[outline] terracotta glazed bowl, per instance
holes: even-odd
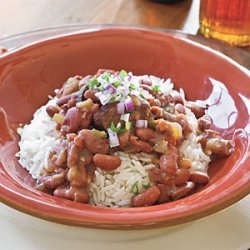
[[[250,190],[250,164],[249,141],[250,83],[248,71],[231,60],[212,50],[200,45],[170,34],[150,30],[120,27],[114,28],[87,29],[83,31],[68,35],[64,35],[36,42],[27,46],[15,49],[0,56],[0,198],[2,202],[25,213],[48,220],[66,224],[88,227],[116,229],[142,229],[179,224],[200,218],[220,210],[234,203],[248,194]],[[26,171],[19,164],[15,156],[18,149],[18,137],[15,129],[20,125],[30,121],[35,110],[47,102],[47,96],[57,89],[69,76],[93,74],[100,68],[107,68],[117,70],[124,69],[137,75],[144,74],[150,74],[165,78],[170,77],[175,84],[176,88],[183,88],[189,100],[209,98],[215,102],[207,111],[213,118],[216,129],[227,138],[234,138],[236,146],[235,152],[228,158],[217,161],[211,165],[209,173],[211,178],[210,183],[202,189],[191,196],[172,202],[160,205],[138,208],[106,208],[76,203],[49,195],[36,190],[33,186],[34,182]]]

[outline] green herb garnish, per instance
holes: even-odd
[[[117,81],[116,81],[112,84],[116,87],[117,87],[121,85],[121,82]]]
[[[116,127],[112,121],[110,128],[113,132],[117,133],[122,132],[121,123],[119,122]]]
[[[98,88],[99,91],[104,91],[104,88],[101,84]]]
[[[148,183],[146,184],[142,184],[144,188],[144,189],[148,189],[150,186],[150,184]]]
[[[110,73],[106,71],[107,72],[104,72],[101,76],[101,78],[107,81],[108,82],[109,82],[110,74]]]
[[[131,190],[131,192],[136,195],[138,194],[138,181],[137,181],[132,185]]]
[[[119,76],[120,76],[123,81],[124,79],[127,75],[128,74],[125,70],[121,70],[119,74]]]
[[[154,85],[152,88],[152,90],[156,92],[160,92],[160,86],[158,85]]]
[[[131,83],[129,87],[130,90],[136,90],[136,89],[135,85]]]
[[[91,89],[92,89],[99,85],[99,83],[97,79],[95,78],[93,78],[93,80],[92,78],[88,84],[88,88]]]

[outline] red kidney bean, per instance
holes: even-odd
[[[149,177],[151,181],[162,184],[167,185],[172,185],[173,183],[173,178],[161,169],[160,169],[156,167],[149,170]]]
[[[234,147],[234,143],[232,141],[223,139],[221,138],[210,138],[212,139],[208,139],[206,145],[206,151],[211,153],[220,157],[223,157],[229,155],[233,152]]]
[[[161,203],[160,204],[168,202],[170,199],[169,193],[171,189],[170,188],[168,185],[161,184],[157,184],[158,187],[160,191],[160,195],[157,201],[157,203]]]
[[[145,84],[141,84],[141,88],[142,88],[147,91],[151,94],[154,95],[156,92],[154,90],[153,91],[151,87]]]
[[[163,115],[163,109],[157,106],[152,106],[150,109],[150,110],[155,116],[155,118],[161,118]]]
[[[82,151],[81,149],[80,158],[81,162],[82,161],[85,166],[86,166],[92,163],[93,161],[93,154],[89,152],[85,147]]]
[[[70,99],[67,103],[68,108],[70,108],[75,107],[77,102],[76,99]]]
[[[90,152],[94,154],[99,153],[104,154],[108,154],[109,150],[109,143],[107,139],[105,137],[106,134],[97,130],[93,129],[93,130],[82,129],[78,134],[78,135],[83,141],[85,146]]]
[[[178,123],[181,125],[183,134],[185,137],[189,135],[192,131],[192,129],[189,124],[187,120],[185,119],[179,119],[181,120],[177,120],[177,124]]]
[[[77,97],[76,93],[71,93],[73,94],[66,95],[59,98],[58,97],[56,104],[59,106],[63,106],[61,105],[67,104],[70,99],[76,99]]]
[[[175,114],[172,114],[168,112],[164,111],[163,112],[163,116],[164,120],[171,122],[176,122],[177,120],[177,118]]]
[[[79,148],[75,145],[74,144],[70,146],[68,150],[67,165],[69,168],[77,166],[79,162],[80,152]]]
[[[87,175],[87,181],[89,185],[93,180],[95,176],[95,174],[96,166],[93,164],[92,164],[85,166],[85,167]]]
[[[84,96],[85,99],[91,99],[94,103],[98,103],[99,101],[99,100],[95,95],[98,91],[99,90],[89,89],[85,91]]]
[[[74,188],[74,200],[75,202],[88,203],[90,198],[88,193],[86,189]]]
[[[87,177],[85,169],[83,165],[79,163],[78,165],[70,168],[67,174],[67,178],[70,183],[71,186],[76,187],[85,187],[87,184]]]
[[[150,144],[145,141],[141,140],[138,140],[138,137],[131,135],[129,140],[132,145],[136,147],[136,148],[139,152],[143,151],[141,152],[151,153],[153,152],[153,148]]]
[[[140,111],[136,110],[134,110],[130,115],[130,121],[135,122],[141,118],[141,114]]]
[[[74,143],[79,149],[83,149],[84,147],[84,142],[80,136],[76,136],[74,139]]]
[[[152,83],[150,79],[141,79],[141,84],[148,85],[148,86],[152,86]]]
[[[196,183],[201,184],[205,184],[209,182],[209,177],[207,173],[199,171],[191,171],[190,174],[190,180]]]
[[[78,80],[75,78],[70,78],[63,86],[60,90],[58,94],[61,96],[65,96],[73,93],[79,90],[78,84]]]
[[[200,107],[195,104],[190,102],[186,102],[185,106],[191,110],[194,114],[197,119],[200,118],[205,115],[205,109]]]
[[[177,200],[185,196],[193,190],[194,190],[195,186],[194,182],[188,181],[185,185],[179,186],[171,190],[169,194],[172,198],[173,200]]]
[[[212,124],[212,120],[210,116],[206,115],[202,116],[202,117],[198,119],[198,123],[199,129],[203,131],[210,128]]]
[[[76,107],[73,107],[69,109],[66,114],[65,117],[64,121],[62,125],[61,130],[66,133],[72,133],[76,132],[79,128],[81,123],[81,114],[80,110]]]
[[[199,143],[204,147],[205,147],[208,140],[212,138],[220,138],[219,135],[219,133],[213,130],[209,129],[208,129],[206,130],[205,130],[201,137],[201,140],[200,138]]]
[[[126,132],[120,133],[118,134],[119,140],[119,145],[120,143],[119,147],[123,149],[123,148],[127,146],[129,142],[129,136],[130,134],[127,130]]]
[[[64,183],[65,182],[66,172],[65,170],[58,168],[55,173],[51,175],[45,175],[38,178],[37,183],[37,187],[38,189],[46,191],[53,190]]]
[[[155,186],[152,186],[150,187],[140,194],[136,195],[137,196],[132,197],[131,202],[131,206],[134,207],[140,207],[153,205],[159,199],[160,195],[160,191],[159,187]]]
[[[165,155],[161,155],[159,164],[161,169],[168,174],[173,175],[175,175],[177,171],[178,167],[177,162],[177,155],[176,148],[173,147],[169,148]]]
[[[99,154],[99,153],[95,155],[94,154],[93,160],[94,164],[101,169],[107,171],[111,171],[116,169],[120,166],[121,162],[121,160],[118,156],[114,156],[103,154]]]
[[[178,169],[176,172],[174,179],[174,183],[179,186],[179,185],[183,185],[184,184],[189,180],[190,174],[188,169],[184,168],[182,169]]]
[[[92,107],[86,110],[83,110],[81,118],[82,118],[81,121],[81,126],[84,130],[85,129],[89,128],[89,126],[92,121],[94,114],[99,110],[99,106],[98,104],[94,104]]]
[[[183,105],[184,104],[178,103],[175,105],[175,109],[178,113],[185,114],[186,113],[185,108]]]
[[[68,186],[61,186],[54,190],[54,196],[55,196],[71,200],[76,202],[87,203],[88,203],[90,198],[88,193],[85,188],[80,188]]]
[[[96,74],[96,76],[98,76],[106,72],[108,72],[112,74],[116,73],[115,72],[114,70],[108,69],[99,69]]]
[[[136,135],[142,140],[149,141],[154,140],[156,136],[156,132],[152,129],[148,128],[137,128],[136,131]]]
[[[160,100],[155,98],[156,99],[153,99],[150,103],[151,106],[156,106],[160,107],[161,105],[161,104]]]
[[[176,103],[184,104],[184,102],[183,98],[179,93],[175,92],[171,93],[170,95],[173,103],[178,104]]]
[[[50,105],[46,107],[46,111],[49,116],[52,117],[57,113],[59,113],[60,109],[59,111],[59,108],[53,105]]]
[[[56,156],[55,165],[59,167],[63,167],[64,163],[66,163],[67,159],[67,152],[63,147],[57,154]]]

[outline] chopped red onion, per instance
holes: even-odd
[[[117,92],[123,95],[123,96],[127,96],[130,92],[129,88],[125,86],[120,86],[117,88]]]
[[[122,120],[126,122],[128,122],[129,121],[130,113],[125,113],[127,114],[122,114],[120,118],[120,120]]]
[[[105,105],[106,104],[110,101],[111,95],[107,93],[105,94],[103,93],[98,97],[102,105]]]
[[[125,106],[124,102],[121,102],[117,104],[117,113],[121,115],[123,115],[125,111]]]
[[[134,109],[134,105],[132,100],[131,99],[127,99],[126,101],[125,99],[125,106],[127,111],[132,111]]]
[[[135,90],[133,90],[129,93],[134,96],[139,96],[140,95],[139,91]]]
[[[132,76],[129,74],[125,77],[125,81],[130,82],[132,80]]]
[[[109,143],[111,148],[112,148],[116,147],[120,145],[119,140],[117,135],[118,134],[114,132],[110,129],[107,129],[107,131],[109,135]]]
[[[116,92],[116,88],[114,86],[109,84],[109,85],[106,86],[105,89],[106,90],[110,93],[113,94]]]
[[[137,120],[136,123],[136,127],[139,128],[147,128],[148,126],[148,121],[146,120]]]
[[[150,98],[153,96],[146,90],[142,89],[141,88],[141,93],[145,99]]]
[[[99,92],[95,93],[95,95],[98,99],[101,94],[102,96],[102,92]]]

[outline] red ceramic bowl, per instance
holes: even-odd
[[[211,214],[232,204],[248,194],[250,189],[249,116],[250,108],[249,104],[250,90],[249,72],[226,57],[201,45],[164,33],[142,29],[126,28],[104,28],[96,30],[91,29],[65,36],[60,36],[37,42],[21,48],[16,49],[0,56],[0,122],[0,201],[28,214],[48,220],[66,224],[98,228],[125,229],[143,229],[184,223]],[[117,70],[124,69],[138,75],[143,74],[151,74],[161,77],[171,77],[177,88],[183,88],[189,100],[213,98],[215,104],[209,108],[208,112],[214,119],[214,126],[226,137],[234,137],[236,145],[235,151],[230,157],[218,161],[211,165],[210,170],[211,182],[204,188],[191,196],[169,203],[154,206],[138,208],[102,208],[84,204],[80,204],[48,195],[37,190],[33,187],[34,183],[29,175],[18,163],[15,154],[18,150],[18,137],[16,131],[17,126],[30,121],[35,110],[46,103],[48,94],[53,94],[53,90],[59,87],[69,76],[92,74],[100,68],[107,68]]]

